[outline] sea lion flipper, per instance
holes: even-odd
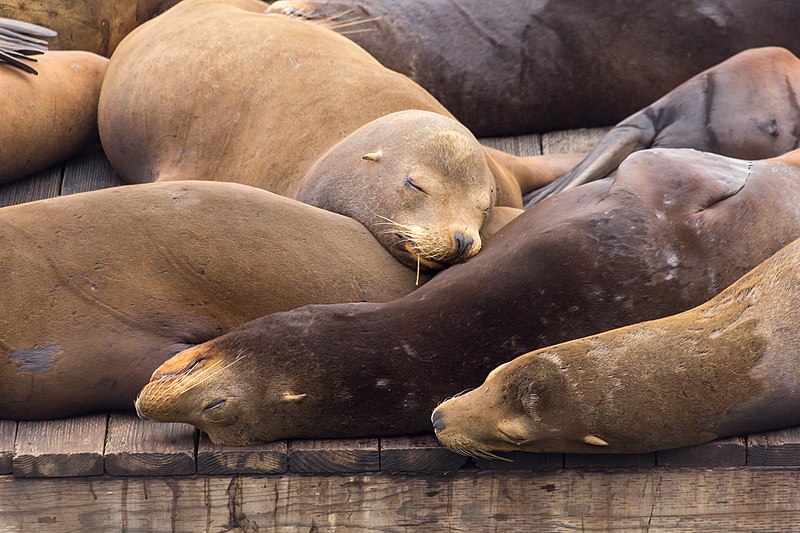
[[[47,28],[33,24],[0,17],[0,63],[5,63],[34,75],[39,74],[36,70],[19,59],[36,62],[36,60],[28,57],[47,51],[47,41],[36,37],[55,37],[58,33]]]
[[[51,38],[57,36],[57,32],[48,28],[34,24],[6,18],[0,18],[0,29],[6,30],[20,34],[27,39],[31,36],[46,38]]]
[[[0,63],[6,63],[12,66],[20,69],[26,72],[34,75],[38,75],[37,71],[25,63],[17,59],[8,53],[0,51]]]
[[[550,196],[585,183],[603,178],[615,170],[624,159],[633,152],[650,146],[656,134],[655,127],[650,117],[643,112],[639,112],[614,127],[586,157],[581,163],[561,177],[546,186],[536,190],[524,197],[524,207],[528,208]]]

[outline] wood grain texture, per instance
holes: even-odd
[[[229,477],[213,477],[35,480],[0,477],[0,529],[6,533],[41,531],[56,533],[78,531],[126,531],[221,532],[290,531],[339,532],[362,531],[439,533],[485,531],[565,532],[584,531],[796,531],[800,522],[800,472],[777,469],[723,469],[719,470],[695,470],[612,472],[577,470],[529,473],[476,473],[390,475]]]
[[[0,184],[0,207],[12,205],[44,199],[58,196],[60,193],[63,171],[63,166],[55,166],[26,178],[4,184]]]
[[[154,475],[171,476],[189,475],[195,473],[195,429],[190,425],[177,423],[163,424],[142,420],[132,415],[122,414],[112,414],[109,418],[108,433],[105,452],[105,469],[108,474],[119,476],[150,476]]]
[[[509,453],[498,453],[499,456],[509,460],[506,461],[477,458],[472,459],[473,464],[483,471],[537,471],[561,469],[564,468],[564,454],[556,453],[539,453],[511,452]]]
[[[533,156],[542,154],[541,136],[536,134],[513,137],[503,137],[483,138],[479,141],[485,145],[505,152],[520,156]]]
[[[407,437],[380,438],[380,462],[381,470],[385,472],[445,472],[457,470],[466,463],[467,457],[455,453],[441,446],[433,435],[419,435]]]
[[[65,195],[101,189],[125,184],[115,172],[102,150],[90,154],[77,157],[67,162],[65,166],[61,190],[61,194]]]
[[[289,441],[288,458],[289,471],[295,473],[353,473],[372,472],[380,470],[380,456],[378,439],[327,439],[325,440],[297,440]]]
[[[747,445],[745,437],[733,437],[678,449],[660,451],[656,452],[656,465],[667,467],[705,467],[709,468],[731,466],[744,466],[747,462]]]
[[[285,473],[288,469],[288,441],[280,441],[253,446],[243,447],[230,447],[218,445],[211,442],[207,435],[202,433],[199,441],[197,455],[197,473],[202,475],[249,474],[274,474]]]
[[[12,470],[15,440],[17,425],[17,421],[0,420],[0,475],[11,474]]]
[[[747,465],[752,466],[800,466],[800,426],[787,429],[749,436],[747,440]]]
[[[580,152],[588,152],[597,145],[602,138],[611,128],[592,128],[588,129],[581,129],[569,130],[547,133],[542,135],[542,150],[544,154]]]
[[[101,475],[103,471],[103,453],[107,422],[107,415],[92,415],[68,419],[36,421],[22,421],[18,423],[13,464],[13,475],[19,477],[56,477]]]
[[[564,464],[565,468],[645,468],[655,466],[655,453],[645,453],[641,454],[564,454]]]

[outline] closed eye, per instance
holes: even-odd
[[[410,178],[406,178],[404,184],[408,187],[419,192],[426,194],[428,194],[426,191],[414,183]]]

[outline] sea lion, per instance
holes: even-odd
[[[479,388],[443,402],[432,414],[432,424],[442,445],[466,455],[487,456],[499,451],[640,453],[699,444],[713,439],[774,429],[800,424],[800,357],[800,331],[794,310],[800,306],[800,240],[796,240],[704,305],[683,313],[618,329],[532,352],[494,369]]]
[[[50,0],[44,1],[16,0],[3,0],[2,12],[3,16],[43,25],[53,29],[59,34],[51,40],[51,48],[58,50],[83,50],[109,57],[123,37],[140,24],[166,10],[181,0]]]
[[[283,0],[273,3],[269,11],[320,21],[359,44],[388,68],[406,74],[429,91],[477,136],[499,136],[614,124],[696,74],[744,49],[769,45],[782,46],[800,54],[800,13],[794,0],[770,1],[768,10],[761,0],[684,0],[676,2],[657,2],[645,0],[616,0],[613,5],[595,0],[547,0],[487,2],[480,0]]]
[[[778,156],[800,147],[800,60],[784,48],[766,47],[742,52],[687,81],[654,103],[629,117],[608,132],[602,140],[580,164],[558,179],[526,197],[526,205],[530,206],[550,195],[608,175],[633,151],[650,147],[675,148],[691,148],[744,159],[761,159]]]
[[[0,209],[0,295],[0,419],[49,418],[102,409],[131,409],[136,395],[155,368],[179,350],[214,337],[259,316],[308,304],[353,301],[388,301],[414,290],[415,275],[392,258],[359,223],[345,217],[244,185],[206,182],[172,182],[116,188],[62,197]]]
[[[15,68],[0,67],[0,96],[4,117],[0,124],[0,150],[2,162],[0,166],[0,184],[34,173],[69,157],[97,142],[97,104],[104,73],[108,63],[107,59],[89,52],[71,51],[48,51],[36,57],[35,69],[39,72],[37,77]]]
[[[597,181],[554,197],[523,213],[493,236],[482,252],[465,263],[447,269],[412,294],[389,303],[310,306],[257,319],[211,341],[178,354],[156,370],[136,402],[139,415],[153,420],[189,422],[206,432],[216,443],[231,444],[286,438],[369,437],[430,431],[430,411],[443,399],[482,382],[491,369],[533,349],[688,309],[709,299],[800,234],[800,155],[757,162],[741,161],[696,151],[659,149],[635,153],[622,164],[615,180]]]
[[[132,32],[116,50],[102,89],[99,111],[101,141],[113,166],[126,181],[138,182],[187,178],[238,182],[259,187],[358,219],[404,264],[435,269],[469,258],[481,249],[479,230],[494,204],[521,208],[521,194],[552,180],[581,158],[520,158],[483,149],[471,133],[454,119],[433,97],[409,79],[387,69],[352,42],[316,24],[263,13],[266,6],[258,0],[186,0]],[[536,161],[561,162],[560,169],[536,165]]]

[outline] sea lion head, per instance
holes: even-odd
[[[576,452],[609,451],[607,442],[600,436],[593,434],[586,422],[579,396],[563,371],[557,354],[546,349],[522,356],[493,370],[482,385],[476,389],[446,400],[434,410],[431,418],[436,436],[445,447],[467,456],[496,458],[492,451],[518,451],[541,452],[545,451]]]
[[[213,442],[225,445],[244,445],[313,433],[320,420],[314,416],[328,396],[318,388],[308,388],[309,383],[324,385],[326,369],[310,366],[301,371],[291,357],[269,357],[268,363],[252,354],[235,340],[231,342],[226,335],[178,353],[155,370],[150,381],[141,391],[135,402],[136,412],[141,418],[161,422],[180,422],[192,424],[209,435]],[[277,353],[288,353],[288,349],[281,345],[282,339],[275,339],[270,351]],[[270,343],[267,339],[259,337],[264,343]],[[322,373],[314,377],[316,370]],[[241,342],[254,342],[250,339]]]
[[[480,231],[494,204],[495,196],[494,181],[480,144],[466,128],[453,119],[427,111],[402,111],[373,120],[339,142],[315,163],[305,177],[297,199],[306,203],[351,217],[363,223],[382,244],[401,262],[414,268],[418,266],[434,270],[465,260],[478,252],[482,245]]]

